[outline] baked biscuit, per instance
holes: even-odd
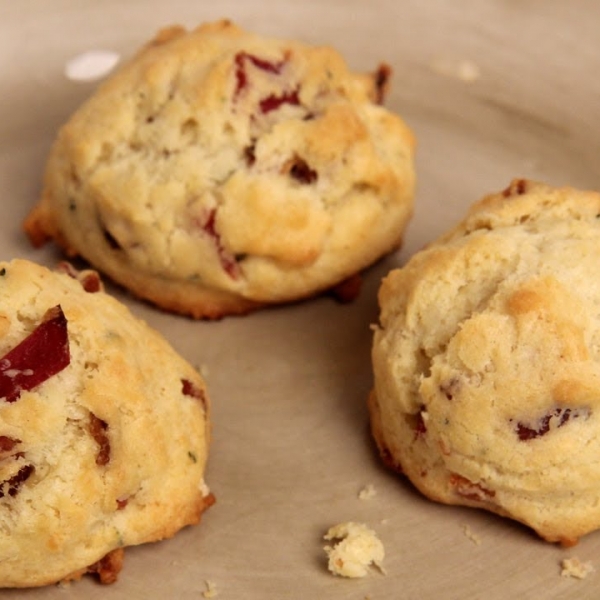
[[[600,252],[600,194],[516,179],[505,191],[487,197],[472,207],[462,222],[386,277],[379,291],[380,323],[375,329],[372,353],[375,386],[369,401],[373,433],[384,462],[406,475],[428,498],[445,503],[483,508],[526,524],[546,540],[570,545],[600,525],[600,288],[597,275]]]
[[[100,87],[60,130],[48,160],[42,197],[27,219],[24,227],[36,246],[53,237],[70,255],[80,255],[133,293],[168,310],[203,318],[214,318],[308,297],[340,284],[399,246],[414,203],[413,136],[401,119],[381,106],[391,71],[384,64],[369,76],[351,73],[338,53],[331,49],[260,37],[246,32],[225,20],[189,31],[177,26],[160,32],[131,61]]]
[[[203,380],[160,336],[104,292],[96,272],[78,273],[66,265],[59,273],[23,260],[0,262],[0,587],[29,587],[78,578],[87,572],[97,573],[104,584],[114,582],[121,567],[123,548],[172,536],[183,526],[197,523],[203,510],[214,501],[203,479],[209,441],[208,401]]]

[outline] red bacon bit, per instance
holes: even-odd
[[[22,442],[21,440],[2,435],[0,437],[0,452],[11,452],[15,446]]]
[[[299,94],[299,90],[296,89],[290,92],[284,92],[279,96],[272,94],[261,100],[259,104],[260,109],[263,114],[279,109],[283,104],[300,105]]]
[[[15,402],[20,396],[21,392],[31,390],[62,370],[70,364],[70,357],[67,328],[67,321],[61,307],[57,305],[46,312],[42,322],[38,327],[15,347],[0,359],[0,398],[4,398],[8,402]]]
[[[590,413],[589,409],[577,409],[557,407],[553,411],[539,419],[536,426],[531,426],[519,421],[516,423],[515,430],[520,441],[525,441],[537,438],[546,434],[550,431],[552,418],[554,421],[553,425],[557,428],[561,427],[571,419],[575,419],[582,417],[589,418]]]
[[[204,397],[201,389],[188,379],[183,378],[181,379],[182,385],[182,393],[185,395],[200,399]]]
[[[378,104],[382,105],[388,90],[390,78],[391,78],[392,70],[390,66],[386,64],[380,64],[374,75],[375,91],[375,96],[374,101]]]
[[[100,278],[97,272],[93,271],[85,271],[79,279],[79,280],[84,290],[89,293],[96,293],[102,290],[102,283]]]
[[[202,228],[214,241],[221,264],[224,269],[232,279],[237,279],[240,275],[240,271],[235,257],[223,248],[219,234],[216,229],[216,208],[210,211],[207,219]]]
[[[514,179],[509,185],[501,194],[506,198],[519,195],[527,194],[528,188],[528,181],[524,179]]]
[[[95,461],[98,466],[104,466],[110,462],[110,443],[107,435],[108,425],[105,421],[97,417],[94,413],[90,413],[90,417],[89,430],[90,434],[99,446]]]
[[[31,475],[35,470],[34,466],[30,464],[22,466],[17,473],[7,480],[0,483],[0,499],[6,496],[15,497],[21,486]]]
[[[289,60],[289,53],[281,60],[276,62],[267,60],[256,56],[246,52],[240,52],[234,57],[235,69],[236,85],[234,93],[234,99],[236,99],[244,89],[248,87],[249,83],[247,68],[248,63],[263,71],[277,76],[281,74],[285,65]],[[282,92],[280,95],[272,94],[260,100],[259,106],[261,114],[266,114],[272,111],[280,108],[283,104],[300,105],[299,92],[298,88],[294,90]]]
[[[495,497],[495,491],[488,489],[477,483],[475,483],[464,477],[455,473],[451,473],[449,483],[455,490],[458,495],[472,501],[481,502],[488,502]]]
[[[117,510],[122,510],[127,506],[129,499],[127,498],[122,498],[124,499],[117,498],[116,501],[117,506]]]
[[[106,585],[111,584],[117,581],[119,574],[122,569],[123,563],[124,552],[123,548],[118,548],[108,553],[101,559],[87,568],[87,572],[98,576],[100,583]]]
[[[70,277],[79,281],[85,291],[91,293],[95,293],[102,290],[102,282],[97,272],[92,270],[87,270],[79,271],[70,263],[66,261],[63,261],[58,264],[57,270],[70,276]]]
[[[203,406],[206,408],[206,398],[202,389],[201,389],[188,379],[183,378],[181,379],[182,387],[182,392],[183,394],[200,400]]]
[[[203,509],[201,510],[206,510],[212,506],[216,503],[216,499],[215,495],[211,492],[206,496],[204,496],[203,501]]]
[[[236,82],[235,97],[248,85],[248,76],[246,70],[246,64],[249,62],[259,69],[276,75],[280,74],[283,67],[287,61],[287,57],[278,62],[273,62],[256,56],[246,52],[239,52],[234,59],[236,67],[235,76],[236,74]]]

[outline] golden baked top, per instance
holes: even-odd
[[[445,502],[480,506],[525,522],[547,539],[568,542],[600,526],[600,288],[596,268],[600,253],[600,194],[516,179],[505,191],[485,198],[471,208],[464,220],[387,277],[380,288],[381,324],[376,328],[373,350],[376,389],[371,400],[374,432],[385,459],[406,473],[425,494]]]
[[[61,130],[48,160],[43,197],[26,222],[27,231],[36,244],[50,236],[137,294],[170,309],[201,317],[243,312],[262,304],[295,300],[335,286],[399,245],[412,211],[414,185],[413,136],[401,118],[381,106],[391,69],[383,65],[370,75],[352,73],[336,50],[290,41],[265,38],[244,31],[228,21],[218,21],[187,31],[179,26],[163,30],[87,100]]]
[[[67,265],[58,273],[24,260],[0,263],[0,507],[0,588],[44,585],[92,571],[108,582],[115,578],[120,567],[119,552],[124,547],[169,537],[183,526],[196,523],[212,499],[203,479],[209,443],[208,399],[203,379],[161,336],[131,314],[125,306],[103,292],[96,272],[77,273]]]

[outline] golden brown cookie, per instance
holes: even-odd
[[[427,496],[440,502],[483,508],[525,523],[546,540],[572,544],[581,536],[600,527],[600,285],[597,273],[600,253],[600,193],[553,187],[517,179],[505,190],[474,205],[461,223],[387,276],[380,289],[380,323],[375,329],[372,356],[375,382],[370,404],[373,432],[384,462],[403,473]]]
[[[381,105],[391,70],[383,64],[371,75],[351,73],[340,55],[332,49],[253,35],[224,20],[186,31],[181,26],[163,30],[80,107],[59,132],[48,160],[42,197],[27,219],[24,227],[35,245],[51,237],[71,255],[79,255],[135,294],[171,311],[211,318],[305,298],[337,286],[399,246],[412,211],[414,186],[413,136],[402,120]]]
[[[97,573],[105,584],[115,580],[121,567],[123,548],[172,536],[184,526],[197,523],[203,510],[215,501],[203,480],[209,441],[208,397],[201,376],[169,346],[165,339],[134,316],[121,303],[104,293],[96,272],[78,273],[66,264],[59,273],[23,260],[0,263],[0,587],[38,586],[80,577],[87,572]]]

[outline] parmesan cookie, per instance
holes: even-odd
[[[180,27],[163,30],[99,89],[60,130],[48,160],[42,197],[25,222],[25,229],[35,246],[52,237],[70,255],[79,255],[137,295],[165,309],[205,319],[246,312],[266,305],[295,301],[338,286],[399,246],[413,209],[414,174],[412,134],[400,118],[381,106],[391,69],[383,64],[372,75],[353,74],[336,51],[295,42],[263,38],[246,32],[225,20],[187,31]],[[342,294],[357,294],[357,286],[341,286]]]
[[[207,396],[203,379],[160,336],[104,292],[96,272],[77,273],[67,265],[58,273],[25,261],[0,262],[0,587],[38,586],[80,577],[87,572],[97,573],[104,584],[115,581],[120,570],[124,547],[159,540],[173,535],[182,527],[199,522],[202,511],[214,501],[203,479],[209,441]]]
[[[519,521],[534,529],[544,539],[569,545],[600,525],[600,288],[597,263],[600,256],[600,193],[559,188],[517,179],[505,190],[475,204],[462,222],[385,279],[380,290],[380,324],[375,330],[372,356],[375,382],[370,404],[373,432],[385,463],[406,475],[427,497],[440,502],[483,508]]]

